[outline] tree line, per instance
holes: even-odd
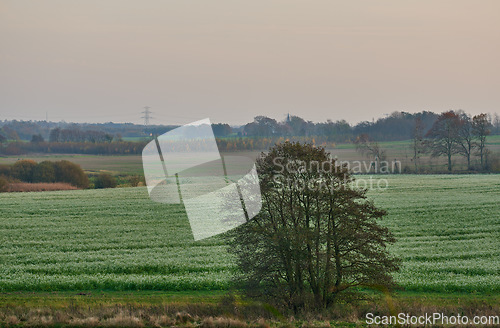
[[[152,137],[138,141],[126,141],[120,140],[116,141],[94,142],[56,141],[58,142],[46,141],[37,136],[33,136],[30,142],[17,141],[5,143],[0,146],[0,154],[7,155],[18,155],[32,153],[80,154],[99,155],[140,155],[145,145],[153,139]],[[244,150],[253,151],[257,150],[260,151],[266,150],[275,144],[284,142],[289,139],[283,137],[230,137],[226,138],[216,137],[216,142],[220,151],[225,152],[240,151]],[[334,147],[335,143],[331,142],[325,137],[307,137],[295,137],[294,140],[309,143],[318,144],[327,147]],[[202,148],[201,140],[197,148]]]
[[[103,132],[112,136],[116,139],[120,139],[124,137],[143,137],[147,136],[151,133],[163,133],[177,126],[171,125],[151,125],[147,127],[138,124],[128,123],[114,123],[110,122],[104,123],[72,123],[68,122],[32,121],[5,120],[0,122],[0,136],[4,137],[8,140],[16,141],[17,140],[31,140],[33,135],[41,135],[45,140],[49,139],[52,130],[57,128],[71,130],[78,130]]]
[[[123,141],[94,143],[86,142],[26,142],[18,141],[16,142],[9,142],[0,147],[0,154],[9,155],[18,155],[30,153],[47,153],[70,154],[110,155],[122,155],[141,154],[143,149],[147,142],[148,141],[131,142],[133,141]]]
[[[280,122],[265,116],[256,116],[254,121],[239,127],[232,127],[224,123],[211,124],[220,151],[226,152],[243,150],[254,151],[266,150],[275,144],[291,140],[332,148],[338,143],[355,143],[358,150],[381,161],[385,155],[383,150],[378,146],[378,141],[397,140],[412,140],[413,162],[417,173],[420,165],[420,157],[425,154],[430,154],[434,157],[444,156],[448,157],[448,170],[452,170],[452,155],[463,155],[466,159],[468,168],[472,169],[471,159],[475,156],[479,156],[481,170],[487,170],[489,153],[485,146],[487,135],[499,133],[500,121],[498,115],[479,114],[473,117],[462,111],[450,111],[440,114],[427,111],[417,113],[396,112],[372,122],[362,122],[354,126],[344,121],[314,123],[293,115]],[[140,141],[124,141],[120,134],[113,134],[100,130],[79,128],[86,125],[73,124],[66,128],[55,126],[47,132],[47,138],[40,133],[31,135],[30,142],[14,141],[17,133],[13,127],[21,127],[24,134],[31,128],[38,126],[36,122],[4,122],[0,129],[0,154],[16,155],[34,152],[43,153],[73,153],[107,155],[141,154],[143,147],[155,136],[160,135],[170,130],[176,126],[162,126],[142,127]],[[138,126],[131,124],[120,124],[126,129]],[[46,127],[48,123],[44,122],[42,126]]]
[[[325,122],[315,123],[303,119],[297,116],[288,116],[284,121],[278,122],[277,120],[264,116],[259,116],[255,117],[254,121],[243,126],[241,132],[245,136],[275,137],[280,136],[285,137],[306,136],[323,137],[332,142],[354,142],[359,135],[369,135],[372,140],[379,141],[395,141],[408,140],[412,139],[415,122],[418,121],[424,135],[428,132],[441,115],[428,111],[423,111],[418,113],[396,112],[374,121],[364,121],[352,126],[347,122],[343,120],[333,121],[329,120]],[[484,114],[484,118],[489,124],[491,134],[500,134],[500,118],[498,114],[490,115]],[[457,112],[465,113],[462,110]]]
[[[323,137],[329,142],[353,142],[360,134],[366,134],[376,141],[386,141],[407,140],[411,139],[415,120],[420,120],[425,135],[440,115],[429,111],[424,111],[417,113],[409,113],[402,111],[397,111],[376,120],[365,121],[352,125],[344,120],[331,120],[315,123],[293,115],[288,115],[285,120],[280,121],[264,116],[256,116],[252,122],[239,126],[231,126],[225,123],[218,123],[212,124],[214,135],[219,138],[238,137],[270,137],[274,138],[285,137]],[[118,141],[125,137],[145,138],[155,135],[160,135],[179,126],[173,125],[151,125],[147,126],[129,123],[103,123],[99,124],[34,121],[14,121],[0,121],[0,142],[23,140],[32,140],[33,136],[41,137],[43,140],[69,142],[106,142],[110,139]],[[491,134],[500,134],[500,118],[499,114],[487,115],[487,118],[491,125]]]
[[[55,128],[50,131],[49,142],[82,142],[99,143],[110,142],[113,140],[113,136],[107,133],[101,131],[91,130],[67,129]],[[36,136],[35,134],[32,138],[32,141],[39,141],[43,141],[43,137],[40,135]],[[39,137],[34,140],[34,137]]]
[[[450,173],[453,169],[453,156],[462,156],[465,160],[468,170],[490,171],[492,162],[490,160],[491,152],[486,146],[486,140],[494,128],[487,114],[481,114],[472,116],[462,111],[448,111],[440,114],[428,130],[421,117],[416,117],[411,128],[408,129],[411,134],[411,144],[412,160],[415,172],[421,171],[421,157],[425,155],[429,155],[434,158],[444,156],[447,161],[447,169]],[[362,154],[376,161],[385,161],[387,157],[385,150],[381,148],[378,142],[370,135],[364,133],[357,136],[354,142],[356,145],[356,150]],[[479,161],[479,167],[474,167],[473,162],[473,157],[477,157]]]

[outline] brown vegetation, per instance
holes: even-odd
[[[5,179],[11,182],[42,183],[50,183],[58,182],[66,184],[67,183],[79,188],[87,188],[89,184],[88,177],[79,165],[66,160],[57,161],[55,162],[45,161],[38,163],[30,159],[19,160],[11,166],[6,166],[4,165],[0,167],[0,175],[3,175]]]
[[[496,299],[484,299],[465,297],[445,297],[435,296],[428,298],[423,298],[408,296],[397,296],[388,303],[381,296],[358,304],[338,304],[327,311],[317,314],[306,313],[294,316],[284,316],[267,309],[265,305],[237,302],[228,307],[222,303],[216,304],[198,302],[194,304],[182,303],[140,304],[131,299],[131,303],[121,304],[90,302],[86,304],[74,299],[67,304],[35,306],[19,305],[4,305],[0,307],[0,326],[31,327],[35,326],[54,327],[66,326],[77,327],[203,327],[211,328],[226,327],[344,327],[349,326],[366,327],[366,313],[372,313],[379,315],[394,315],[398,313],[406,313],[417,316],[426,314],[439,313],[449,316],[459,313],[472,319],[475,315],[488,316],[498,315],[500,307]]]
[[[22,182],[18,183],[11,183],[6,186],[5,191],[10,192],[34,192],[47,191],[70,190],[75,190],[78,188],[68,183],[31,183]]]
[[[108,173],[102,172],[95,179],[95,180],[94,184],[96,189],[114,188],[117,186],[117,182],[115,177]]]
[[[7,188],[9,184],[8,185],[8,180],[5,178],[1,176],[0,177],[0,192],[6,191]]]

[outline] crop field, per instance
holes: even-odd
[[[485,292],[500,293],[500,175],[403,175],[389,178],[389,188],[384,192],[371,192],[370,196],[374,198],[377,205],[388,210],[389,214],[385,222],[398,238],[398,242],[392,247],[392,252],[403,259],[402,271],[396,275],[397,282],[407,290],[419,291],[458,292]]]
[[[236,269],[232,259],[227,253],[221,236],[194,242],[188,220],[182,206],[160,204],[150,201],[145,187],[99,190],[83,190],[35,193],[0,193],[0,291],[14,291],[91,290],[100,289],[121,291],[141,290],[194,291],[229,289],[230,280]],[[373,176],[373,179],[386,178],[389,186],[386,190],[374,190],[369,193],[377,205],[388,210],[389,216],[382,222],[393,231],[399,240],[390,250],[403,259],[402,269],[396,276],[396,280],[404,290],[419,292],[459,292],[490,294],[500,294],[500,179],[500,175],[394,175],[390,176]]]

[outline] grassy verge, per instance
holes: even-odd
[[[45,326],[94,327],[98,326],[133,327],[166,327],[175,326],[198,327],[337,327],[367,327],[365,314],[370,313],[381,316],[402,313],[413,315],[440,313],[450,316],[460,314],[471,318],[475,315],[499,315],[500,296],[495,294],[421,293],[398,292],[390,295],[368,294],[369,299],[355,304],[340,304],[318,313],[286,314],[266,305],[231,296],[226,292],[173,292],[151,291],[118,292],[114,291],[90,291],[84,292],[67,291],[63,292],[16,292],[0,294],[0,326],[16,326],[20,327]]]

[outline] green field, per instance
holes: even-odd
[[[195,242],[182,206],[158,204],[149,200],[146,188],[133,188],[32,193],[0,193],[0,291],[104,290],[156,290],[179,291],[226,290],[230,285],[230,278],[236,269],[232,258],[228,256],[221,238],[217,237]],[[387,190],[369,192],[378,206],[388,210],[389,216],[382,222],[394,232],[399,241],[390,250],[403,259],[403,268],[396,276],[396,281],[407,291],[428,292],[499,294],[500,286],[500,175],[394,175],[386,177],[390,185]]]

